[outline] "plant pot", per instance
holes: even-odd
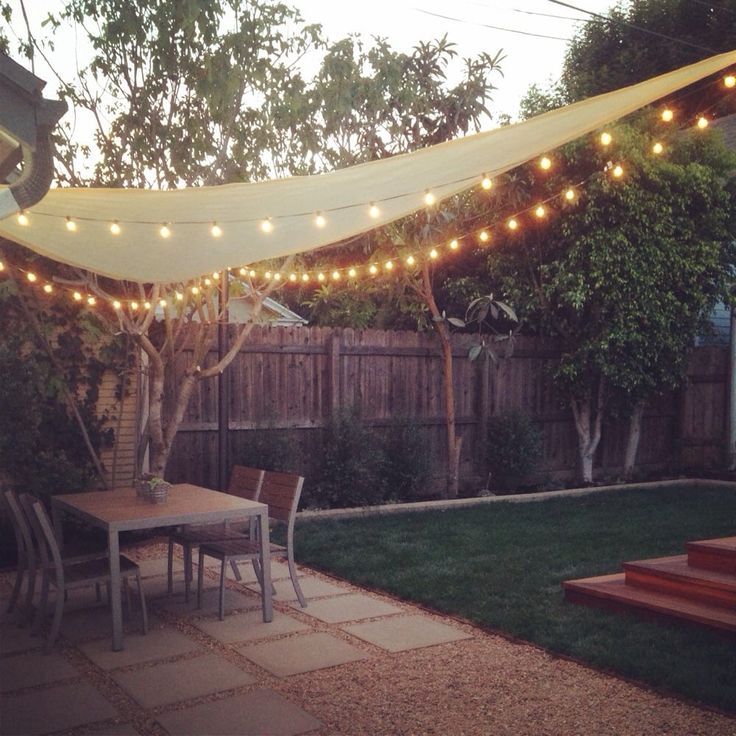
[[[167,502],[169,491],[171,484],[167,482],[160,482],[154,485],[148,484],[148,498],[151,503],[159,504]]]
[[[151,477],[149,473],[144,473],[135,483],[136,494],[139,499],[148,501],[150,488],[149,487],[149,481]]]

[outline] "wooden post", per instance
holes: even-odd
[[[229,378],[223,369],[218,375],[218,488],[225,491],[228,486],[229,462]],[[220,294],[221,302],[220,317],[218,325],[218,361],[222,360],[229,351],[229,312],[228,308],[230,272],[223,269],[220,281]]]
[[[728,470],[736,470],[736,307],[732,307],[730,317],[730,336],[729,353],[728,376],[728,421],[727,450]]]
[[[478,436],[476,437],[477,447],[477,458],[479,474],[486,477],[487,471],[487,461],[488,429],[490,409],[490,372],[491,366],[489,358],[481,356],[478,360],[480,385],[479,396],[479,413],[477,427]]]
[[[335,330],[328,344],[328,374],[329,396],[329,405],[332,419],[336,417],[341,407],[340,372],[341,336],[339,331]]]

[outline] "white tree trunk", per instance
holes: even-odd
[[[600,442],[601,436],[605,389],[604,382],[601,378],[595,400],[589,396],[582,399],[571,397],[571,407],[573,412],[578,441],[579,469],[579,478],[582,483],[589,484],[593,482],[594,476],[594,457]]]
[[[629,419],[629,427],[624,459],[623,476],[627,481],[631,478],[635,467],[636,459],[640,442],[641,430],[644,408],[644,403],[640,402],[635,406]]]

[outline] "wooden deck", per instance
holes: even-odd
[[[681,622],[687,622],[715,629],[722,632],[736,635],[736,537],[692,542],[687,545],[689,554],[624,563],[622,573],[563,582],[566,599],[571,602],[616,611],[632,611],[652,617],[663,617]]]

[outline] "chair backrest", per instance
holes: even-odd
[[[294,521],[304,481],[304,477],[293,474],[266,470],[258,501],[269,505],[269,517],[287,523],[289,527],[293,527]]]
[[[17,494],[13,491],[9,490],[4,492],[4,496],[11,513],[10,516],[16,538],[19,565],[25,557],[30,567],[35,567],[35,551],[33,540],[32,532],[25,514],[21,507]]]
[[[238,465],[234,465],[232,471],[228,488],[228,493],[246,499],[257,501],[261,492],[265,471],[261,469]]]
[[[53,566],[56,572],[57,581],[63,581],[63,564],[60,550],[45,508],[41,502],[36,497],[29,494],[21,494],[20,500],[32,528],[43,566],[49,568]]]

